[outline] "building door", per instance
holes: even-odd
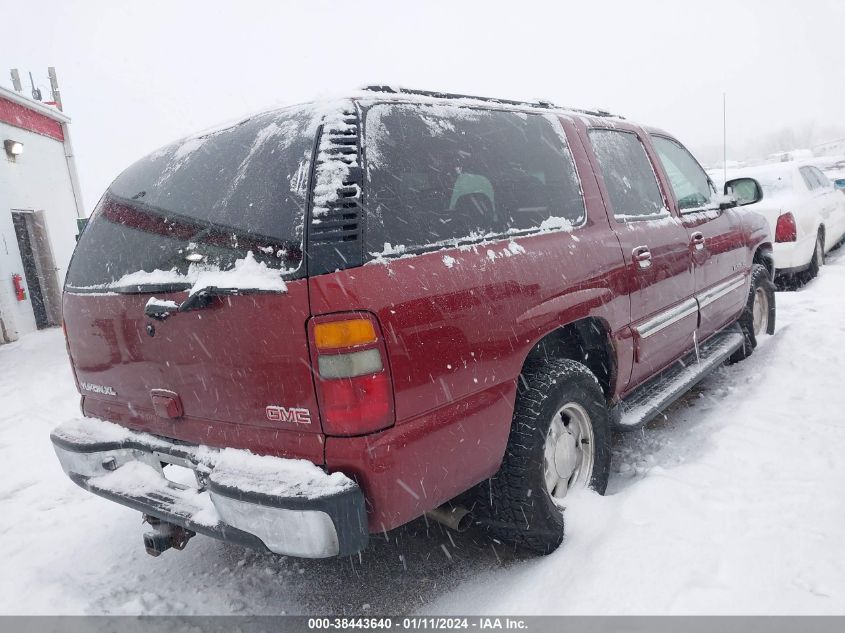
[[[59,324],[60,298],[55,264],[47,233],[43,212],[13,211],[12,217],[27,286],[37,328],[41,329]]]

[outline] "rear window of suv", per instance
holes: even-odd
[[[169,145],[136,162],[116,178],[98,205],[80,239],[68,272],[67,287],[77,290],[110,289],[127,292],[146,290],[138,284],[122,284],[121,279],[150,279],[150,286],[181,288],[191,265],[226,270],[251,252],[258,261],[290,273],[301,264],[303,233],[309,166],[318,122],[311,107],[303,106],[258,115],[230,127]]]
[[[548,229],[566,229],[585,222],[585,206],[574,164],[559,122],[543,115],[439,105],[379,104],[369,108],[365,119],[367,187],[364,194],[367,214],[366,249],[372,255],[428,249],[464,241]]]

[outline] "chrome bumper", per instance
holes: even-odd
[[[356,483],[339,473],[328,474],[307,461],[257,456],[245,450],[224,449],[178,444],[162,438],[131,431],[117,425],[92,418],[81,418],[59,426],[50,436],[63,470],[74,482],[93,493],[192,531],[257,549],[306,558],[320,558],[357,553],[366,546],[368,539],[367,520],[363,495]],[[193,469],[197,482],[196,488],[167,480],[163,467],[167,464],[175,464]]]

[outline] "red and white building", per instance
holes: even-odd
[[[16,340],[20,334],[61,324],[61,290],[77,234],[77,218],[85,217],[69,131],[70,118],[54,107],[29,99],[14,91],[0,87],[0,343]]]

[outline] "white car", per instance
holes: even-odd
[[[741,178],[752,178],[762,186],[763,198],[758,202],[743,208],[758,212],[768,220],[774,240],[773,254],[776,273],[780,277],[800,275],[806,280],[815,277],[824,261],[824,255],[845,238],[845,195],[835,189],[830,181],[817,167],[804,163],[787,162],[770,164],[729,171],[727,185],[731,187],[731,181]],[[742,192],[737,190],[733,193],[742,198]]]

